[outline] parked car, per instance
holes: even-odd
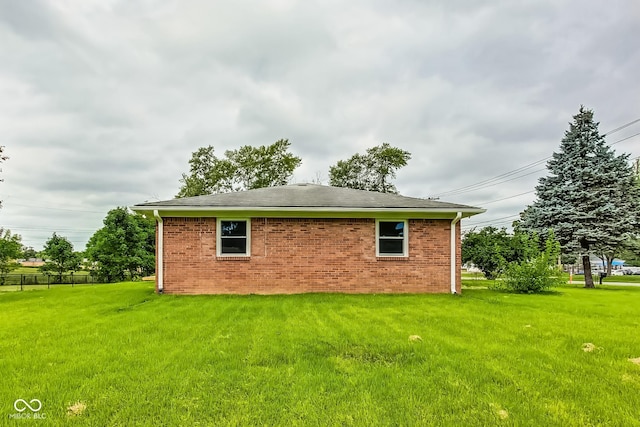
[[[611,276],[623,276],[624,274],[625,273],[621,270],[614,270],[611,272]]]

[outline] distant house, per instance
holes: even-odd
[[[156,288],[158,292],[177,294],[262,294],[320,292],[370,293],[391,293],[460,292],[460,219],[484,212],[476,207],[352,189],[308,184],[292,185],[139,204],[132,207],[134,211],[153,214],[157,221],[157,261]]]
[[[39,258],[30,258],[28,259],[21,259],[16,261],[22,266],[25,267],[40,267],[44,265],[45,263],[43,259]]]

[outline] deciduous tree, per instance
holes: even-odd
[[[121,281],[126,279],[152,274],[155,268],[155,223],[152,219],[146,218],[139,214],[131,214],[126,207],[118,207],[108,212],[103,222],[104,226],[95,232],[87,244],[86,254],[91,263],[90,267],[96,277],[105,282]]]
[[[289,152],[290,144],[287,139],[281,139],[270,145],[257,147],[244,146],[236,150],[229,150],[225,152],[225,158],[216,158],[213,146],[203,147],[194,152],[190,161],[190,173],[182,175],[181,181],[182,185],[177,197],[185,197],[246,190],[287,184],[293,172],[301,163],[301,159]]]
[[[481,270],[487,279],[493,280],[501,273],[506,264],[505,256],[508,248],[508,236],[505,229],[499,230],[493,227],[486,227],[478,231],[474,230],[465,233],[462,243],[462,263],[471,263]]]
[[[33,258],[37,258],[38,254],[36,250],[32,247],[24,247],[22,253],[22,257],[27,260]]]
[[[355,154],[347,160],[341,160],[329,169],[330,185],[340,187],[346,187],[357,189],[387,193],[398,193],[392,181],[396,176],[396,171],[407,164],[411,157],[409,152],[392,146],[386,142],[381,145],[367,149],[366,154]]]
[[[54,232],[51,238],[46,241],[44,248],[42,252],[45,257],[45,263],[40,269],[45,272],[55,272],[61,281],[63,273],[76,271],[80,269],[81,260],[79,254],[74,252],[73,244],[65,237],[58,235]]]
[[[21,236],[16,234],[12,234],[10,230],[6,229],[0,228],[0,284],[4,284],[6,275],[19,266],[15,259],[20,258],[22,251]]]

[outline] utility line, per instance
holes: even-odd
[[[535,191],[536,190],[532,190],[530,191],[529,191],[510,196],[503,198],[489,201],[485,202],[477,203],[478,205],[482,205],[482,206],[493,203],[510,199],[521,196],[527,194],[534,193]]]
[[[637,119],[632,121],[621,126],[610,131],[609,132],[602,135],[603,137],[609,135],[609,134],[617,132],[638,122],[640,122],[640,118]]]
[[[634,137],[640,135],[640,132],[637,133],[632,135],[631,135],[627,137],[614,142],[608,145],[610,145],[611,146],[621,142],[625,141]]]
[[[506,220],[498,221],[490,221],[489,223],[483,224],[466,224],[461,227],[463,231],[467,231],[478,227],[482,228],[491,226],[496,227],[510,225],[517,219],[518,219],[518,216],[515,216],[511,218]]]
[[[486,223],[493,223],[501,221],[510,219],[511,218],[515,218],[519,217],[519,213],[514,215],[510,215],[508,216],[495,219],[482,221],[473,223],[467,223],[466,222],[465,227],[471,226],[474,226]]]
[[[515,180],[538,173],[545,170],[545,168],[540,168],[526,174],[521,175],[517,176],[507,179],[489,184],[484,185],[481,187],[475,188],[471,188],[464,190],[458,191],[452,194],[449,194],[449,196],[458,195],[491,187]]]
[[[19,204],[10,202],[9,205],[11,206],[15,206],[33,208],[37,209],[54,210],[63,211],[74,212],[95,213],[99,214],[103,214],[106,212],[91,211],[87,210],[73,209],[58,208],[32,205]]]
[[[552,158],[552,156],[549,156],[529,164],[508,172],[503,173],[494,177],[474,184],[461,187],[431,196],[433,198],[439,198],[443,196],[451,196],[465,193],[469,191],[474,191],[509,181],[512,179],[506,180],[499,181],[502,178],[510,176],[531,168],[543,163]],[[603,137],[619,131],[636,123],[640,122],[640,118],[638,118],[606,133],[602,135]],[[640,133],[636,133],[636,134],[629,136],[609,144],[611,146],[627,140],[639,135]],[[500,182],[495,183],[494,181]]]
[[[483,202],[473,203],[476,205],[482,206],[493,203],[501,201],[507,200],[527,194],[530,194],[535,192],[535,190],[525,192],[509,196],[499,199]],[[629,161],[633,161],[639,159],[640,159],[640,156],[636,156],[638,157],[630,158]]]
[[[452,195],[461,194],[469,191],[473,191],[480,188],[475,187],[484,187],[485,185],[501,179],[524,171],[531,168],[539,165],[547,161],[551,157],[549,157],[524,166],[509,172],[504,173],[489,179],[470,185],[458,188],[457,189],[437,194],[435,197],[440,197],[444,195]],[[495,184],[490,185],[486,185],[487,187]],[[506,182],[510,180],[508,180],[501,182]]]

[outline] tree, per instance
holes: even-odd
[[[287,184],[293,172],[301,163],[301,159],[287,151],[291,145],[287,139],[281,139],[270,145],[257,147],[244,146],[239,149],[226,151],[223,159],[217,158],[214,153],[214,147],[210,146],[200,148],[193,153],[190,162],[190,173],[182,175],[180,191],[176,197],[188,197],[202,195],[246,190]]]
[[[19,266],[19,264],[15,261],[20,257],[22,253],[21,236],[16,234],[12,234],[10,230],[6,229],[0,228],[0,284],[4,285],[5,281],[6,275]]]
[[[80,269],[80,258],[79,254],[74,252],[72,243],[65,237],[59,236],[54,232],[51,238],[46,241],[44,248],[42,252],[45,257],[45,263],[40,269],[45,272],[55,272],[61,282],[63,273],[70,271],[73,272]]]
[[[398,193],[396,188],[390,180],[395,179],[397,170],[406,165],[411,156],[409,152],[390,146],[387,142],[381,145],[367,149],[366,154],[354,154],[349,160],[341,160],[329,168],[330,186],[342,187],[387,193]]]
[[[120,281],[130,278],[135,278],[145,275],[152,274],[155,269],[155,221],[138,214],[131,214],[126,207],[118,207],[108,212],[103,222],[104,226],[95,232],[87,244],[86,254],[91,263],[93,274],[103,281],[108,282]]]
[[[500,230],[493,227],[486,227],[478,231],[472,230],[466,233],[462,242],[462,263],[472,263],[481,270],[487,279],[492,280],[496,278],[502,271],[506,263],[506,259],[509,243],[509,237],[504,228]]]
[[[637,237],[629,239],[629,240],[622,251],[620,256],[625,262],[625,266],[636,266],[640,267],[640,238]]]
[[[32,247],[24,247],[22,251],[22,258],[28,260],[32,258],[37,258],[38,254],[36,250]]]
[[[617,156],[613,150],[605,144],[604,137],[598,133],[598,123],[593,120],[593,111],[581,107],[562,139],[559,152],[555,152],[547,164],[548,176],[541,178],[536,188],[537,199],[521,213],[520,228],[546,235],[548,230],[553,230],[561,245],[563,254],[582,257],[585,276],[585,287],[594,288],[591,270],[590,253],[614,253],[630,235],[638,230],[640,222],[640,188],[626,155]]]

